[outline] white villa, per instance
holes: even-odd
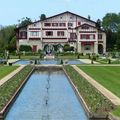
[[[56,45],[58,44],[63,46],[67,43],[74,47],[74,51],[75,49],[77,52],[86,54],[87,53],[92,53],[101,54],[106,52],[106,36],[105,32],[101,29],[96,27],[96,22],[93,21],[83,17],[67,11],[67,12],[62,13],[49,17],[44,20],[40,20],[26,26],[16,28],[17,46],[18,50],[20,45],[29,45],[32,47],[32,51],[35,52],[39,50],[40,49],[44,49],[44,46],[46,45],[53,46],[51,45]]]

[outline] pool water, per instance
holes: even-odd
[[[81,104],[78,100],[66,76],[62,70],[52,71],[46,70],[48,71],[35,71],[31,76],[20,94],[11,108],[6,117],[5,120],[87,120],[87,117]],[[47,99],[47,103],[46,101]]]
[[[52,64],[53,65],[60,64],[60,60],[52,59],[46,59],[44,60],[39,60],[38,59],[37,64]],[[85,64],[79,60],[75,59],[77,60],[63,60],[63,63],[66,64]],[[21,64],[25,65],[30,64],[31,61],[29,60],[20,60],[14,63],[17,64]],[[32,63],[35,63],[34,59],[33,61],[32,59]]]

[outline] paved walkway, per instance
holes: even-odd
[[[81,75],[91,84],[99,91],[107,98],[115,105],[120,105],[120,98],[115,95],[111,92],[105,88],[100,84],[94,80],[94,79],[89,76],[75,65],[70,65]]]
[[[20,67],[15,70],[11,73],[6,76],[0,80],[0,86],[6,82],[11,78],[17,73],[25,67],[25,65],[21,65]]]
[[[79,59],[80,61],[86,64],[91,64],[91,60],[89,59]],[[99,64],[99,63],[94,61],[94,64]]]
[[[19,61],[21,59],[8,59],[8,62],[6,63],[13,63]]]

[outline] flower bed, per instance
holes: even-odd
[[[106,113],[106,114],[113,109],[113,107],[112,103],[108,100],[102,95],[89,83],[78,73],[70,66],[65,66],[65,69],[67,73],[70,77],[73,82],[78,89],[78,90],[85,101],[87,105],[88,106],[90,111],[93,113]]]
[[[19,72],[8,81],[4,84],[1,86],[0,87],[0,112],[4,107],[14,94],[15,93],[17,89],[21,84],[27,76],[31,71],[33,67],[31,66],[27,66],[25,67]]]

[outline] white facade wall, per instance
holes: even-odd
[[[23,39],[19,39],[19,46],[22,45],[30,45],[31,47],[35,45],[37,45],[37,50],[39,49],[43,49],[44,44],[60,44],[64,45],[65,43],[69,43],[71,47],[73,45],[78,52],[82,52],[87,53],[87,52],[92,53],[98,53],[98,44],[101,44],[103,45],[104,49],[104,54],[106,51],[106,34],[104,32],[102,33],[103,37],[101,41],[103,41],[103,44],[102,42],[100,43],[98,41],[98,32],[96,28],[95,29],[96,23],[84,18],[74,14],[68,12],[66,13],[65,13],[51,17],[43,21],[39,21],[34,23],[27,26],[27,30],[25,29],[19,29],[19,33],[21,31],[27,31],[27,38],[22,40]],[[90,42],[94,42],[94,45],[92,46],[90,51],[85,51],[84,49],[84,45],[83,47],[82,42],[88,42],[86,41]],[[95,39],[80,39],[80,35],[82,34],[94,34],[95,35]],[[76,33],[77,37],[76,42],[69,42],[70,34],[71,33]],[[51,23],[51,24],[52,25],[52,23],[61,23],[65,23],[65,26],[44,26],[46,25],[43,23]],[[82,29],[79,27],[78,29],[74,29],[77,27],[84,24],[88,24],[95,27],[89,27],[89,29]],[[53,31],[53,36],[47,36],[46,33],[48,31]],[[59,31],[64,31],[64,36],[58,36],[57,33]],[[37,36],[32,35],[32,32],[37,32]],[[72,26],[68,26],[69,23],[72,23]],[[89,31],[93,31],[93,33],[89,33]],[[78,32],[80,31],[84,31],[82,33]],[[85,33],[84,32],[85,30]]]

